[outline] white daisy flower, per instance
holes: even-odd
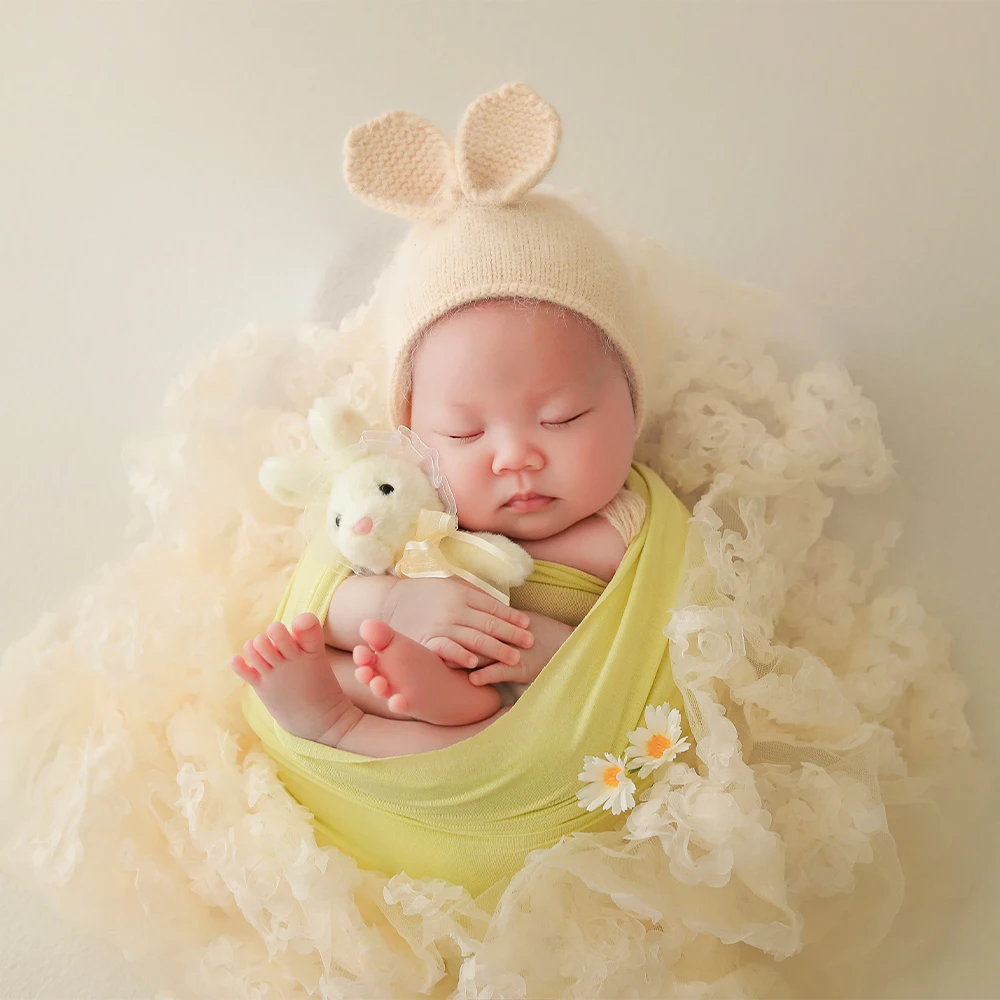
[[[630,768],[640,766],[638,778],[643,779],[664,763],[672,760],[680,753],[689,748],[690,744],[686,737],[681,737],[681,717],[678,709],[671,709],[668,702],[658,707],[646,706],[644,714],[645,727],[628,733],[630,745],[624,754]]]
[[[605,753],[604,758],[585,756],[584,769],[577,777],[587,785],[577,793],[580,806],[591,812],[601,806],[605,810],[610,809],[614,816],[634,807],[636,786],[625,774],[625,765],[621,758]]]

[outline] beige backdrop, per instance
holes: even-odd
[[[896,563],[956,634],[955,652],[974,691],[969,713],[986,755],[996,765],[997,657],[992,648],[1000,558],[995,502],[1000,490],[1000,351],[998,347],[1000,4],[564,2],[348,3],[0,2],[0,398],[5,418],[0,454],[4,565],[0,644],[25,630],[54,600],[122,550],[128,503],[120,453],[125,440],[153,429],[163,388],[185,359],[252,322],[282,326],[308,315],[330,260],[346,252],[376,214],[352,202],[340,178],[341,143],[349,126],[394,107],[411,108],[451,131],[470,98],[511,79],[524,79],[561,111],[565,137],[553,182],[586,188],[623,219],[725,274],[772,287],[814,319],[828,341],[826,353],[846,362],[877,402],[901,472],[899,496],[908,529]],[[153,997],[114,950],[59,924],[4,877],[0,883],[0,997]],[[1000,881],[996,867],[982,875],[942,954],[915,969],[893,996],[968,997],[1000,996],[993,945]]]

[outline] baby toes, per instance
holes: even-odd
[[[247,640],[242,648],[244,661],[251,667],[256,670],[260,676],[264,676],[270,673],[273,667],[272,663],[265,659],[255,646],[253,640]]]
[[[310,653],[320,652],[324,648],[325,642],[322,628],[317,617],[310,613],[305,613],[296,617],[291,625],[291,633],[303,651]]]
[[[376,675],[374,670],[368,666],[360,666],[355,669],[354,675],[357,681],[364,685],[369,685],[371,681]]]
[[[249,666],[241,656],[235,655],[231,659],[231,667],[240,679],[255,686],[260,680],[260,675],[257,670]]]
[[[397,714],[403,715],[408,714],[409,708],[407,699],[401,694],[394,694],[389,698],[387,703],[389,710]]]
[[[367,686],[377,674],[376,670],[378,659],[377,655],[367,646],[363,645],[354,646],[353,657],[356,667],[354,674],[357,681]]]
[[[266,634],[280,654],[287,659],[294,657],[299,651],[297,643],[283,624],[279,622],[275,622],[267,627]]]
[[[354,647],[352,654],[355,664],[360,667],[370,667],[374,668],[377,664],[378,660],[377,654],[367,645],[359,644]]]
[[[267,663],[272,667],[279,665],[285,659],[282,655],[276,648],[274,644],[267,635],[262,633],[255,636],[252,641],[252,645],[255,650],[263,659]]]
[[[360,624],[359,631],[360,635],[376,654],[389,646],[396,634],[390,626],[378,619],[367,619]]]

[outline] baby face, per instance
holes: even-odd
[[[523,541],[547,538],[593,514],[611,500],[626,481],[633,455],[635,419],[627,378],[617,358],[594,327],[582,316],[546,303],[520,303],[500,300],[477,303],[441,318],[427,334],[413,358],[410,427],[426,444],[436,449],[456,499],[462,526],[468,530],[497,532]]]

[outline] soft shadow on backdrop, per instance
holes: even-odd
[[[517,3],[109,3],[6,0],[0,8],[0,386],[5,428],[0,445],[3,585],[0,645],[20,634],[55,600],[122,551],[130,504],[120,454],[126,441],[151,432],[166,385],[187,359],[250,323],[281,329],[332,305],[316,301],[332,260],[355,260],[358,287],[339,285],[335,297],[364,298],[367,256],[355,244],[382,246],[392,227],[350,197],[341,179],[341,144],[349,127],[392,108],[407,107],[452,133],[470,99],[509,80],[523,79],[558,109],[565,125],[562,151],[550,181],[593,193],[615,217],[723,274],[770,287],[809,318],[810,341],[847,366],[876,402],[901,475],[892,497],[901,506],[907,532],[893,563],[955,634],[955,655],[973,691],[968,716],[994,772],[1000,756],[990,739],[1000,702],[993,629],[1000,552],[995,505],[1000,492],[998,375],[1000,143],[995,125],[1000,78],[1000,4],[555,2]],[[0,893],[0,998],[137,998],[152,995],[114,950],[62,925],[2,876]],[[993,961],[1000,877],[995,865],[978,882],[942,953],[912,971],[891,996],[985,998],[1000,993]]]

